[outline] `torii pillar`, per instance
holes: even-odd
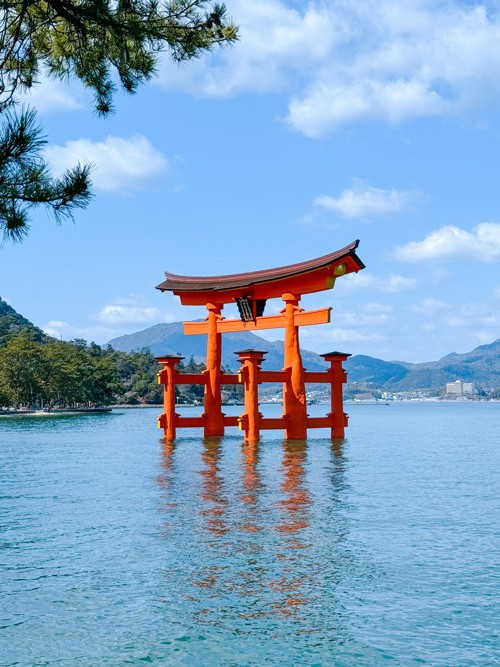
[[[207,437],[224,435],[224,416],[222,412],[221,381],[222,336],[217,329],[217,322],[223,319],[221,313],[223,305],[215,303],[207,303],[206,306],[208,313],[208,326],[206,366],[207,381],[205,385],[204,396],[204,435]]]
[[[283,385],[283,404],[284,414],[288,416],[288,425],[285,431],[285,437],[291,439],[305,439],[307,435],[307,408],[305,390],[304,372],[299,343],[299,328],[294,321],[295,314],[302,311],[299,305],[300,296],[290,293],[284,293],[281,298],[286,304],[284,309],[285,319],[284,364],[284,370],[289,372],[289,376]]]
[[[331,376],[331,408],[330,417],[332,421],[331,426],[331,439],[344,438],[345,432],[345,428],[348,424],[348,416],[343,409],[343,385],[347,380],[347,374],[342,365],[351,355],[346,353],[336,351],[320,355],[331,365],[328,372]]]

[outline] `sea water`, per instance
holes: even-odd
[[[196,429],[180,430],[175,444],[164,444],[156,427],[157,409],[115,410],[112,414],[0,419],[0,665],[5,666],[57,665],[61,667],[137,665],[230,666],[279,665],[381,665],[484,666],[500,664],[500,403],[436,403],[349,405],[350,423],[345,441],[330,442],[327,430],[311,431],[309,440],[285,442],[278,431],[265,431],[259,445],[244,445],[240,431],[232,427],[222,439],[202,439]],[[310,415],[324,414],[329,406],[310,406]]]

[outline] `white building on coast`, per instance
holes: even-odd
[[[447,394],[451,394],[457,396],[471,396],[475,394],[475,388],[474,383],[466,382],[462,382],[461,380],[457,380],[446,384],[445,390]]]

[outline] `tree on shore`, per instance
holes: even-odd
[[[131,93],[154,76],[160,54],[166,50],[177,63],[188,60],[216,46],[233,42],[237,39],[237,28],[227,19],[225,6],[209,0],[172,0],[161,3],[155,0],[37,0],[5,1],[0,0],[0,113],[4,116],[0,130],[0,225],[5,239],[21,241],[29,230],[29,210],[40,205],[48,207],[58,221],[72,216],[74,208],[86,208],[91,198],[91,166],[78,164],[58,178],[52,177],[42,151],[46,142],[32,109],[18,108],[19,95],[37,84],[41,75],[64,80],[75,78],[94,93],[95,111],[102,116],[113,111],[113,97],[118,88]]]
[[[120,394],[123,388],[119,380],[114,359],[97,346],[93,347],[80,342],[72,343],[53,340],[38,344],[21,335],[10,339],[5,347],[0,348],[0,405],[7,407],[11,406],[29,408],[55,408],[100,406],[113,402],[115,396]]]
[[[32,406],[38,401],[43,401],[45,395],[43,380],[46,374],[46,367],[43,356],[42,345],[25,338],[21,335],[10,339],[6,346],[0,350],[0,391],[3,395],[7,405],[24,406]]]

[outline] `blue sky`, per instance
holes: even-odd
[[[160,322],[196,319],[201,310],[181,307],[174,296],[154,290],[166,270],[182,274],[216,275],[279,266],[320,256],[360,238],[359,255],[368,268],[358,274],[339,278],[334,290],[303,298],[304,307],[332,306],[332,324],[301,329],[301,345],[321,353],[334,349],[392,360],[431,361],[453,351],[462,353],[500,337],[500,2],[363,1],[299,2],[228,0],[229,13],[241,27],[240,43],[178,68],[165,58],[156,79],[133,96],[117,95],[115,116],[105,120],[94,117],[91,98],[78,86],[45,81],[30,95],[48,137],[47,154],[56,173],[84,158],[94,163],[95,200],[71,222],[58,227],[43,211],[34,216],[30,235],[23,244],[5,244],[0,251],[0,295],[38,326],[63,339],[81,337],[101,343]],[[281,332],[271,331],[263,334],[274,340]],[[269,312],[282,306],[277,302],[269,305]]]

